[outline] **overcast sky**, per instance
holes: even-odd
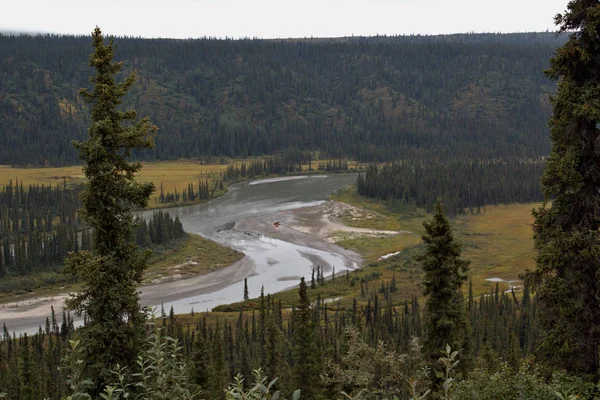
[[[555,30],[553,16],[564,10],[569,0],[336,0],[153,0],[3,0],[0,18],[0,31],[41,32],[72,34],[89,34],[97,24],[104,33],[117,36],[167,37],[171,38],[232,37],[286,38],[291,37],[335,37],[357,35],[437,34],[473,32],[514,32]]]

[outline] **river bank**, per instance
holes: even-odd
[[[242,233],[234,226],[252,218],[260,218],[277,213],[320,204],[333,192],[353,182],[357,178],[355,173],[331,177],[308,177],[304,179],[286,180],[258,185],[238,184],[229,187],[228,193],[208,203],[196,206],[173,208],[168,212],[180,218],[185,232],[199,235],[245,254],[244,259],[230,267],[204,275],[201,281],[207,283],[203,286],[198,282],[184,279],[169,282],[150,280],[158,282],[141,288],[144,305],[158,305],[173,300],[176,312],[189,312],[193,306],[197,311],[209,309],[215,305],[237,301],[242,295],[243,276],[247,276],[251,284],[253,296],[257,294],[265,280],[270,281],[268,291],[275,292],[295,285],[299,276],[309,274],[314,263],[335,265],[336,269],[357,268],[358,262],[347,259],[339,247],[331,249],[314,245],[319,248],[302,247],[301,243],[313,245],[315,241],[308,241],[306,237],[299,237],[296,244],[267,236],[269,231],[258,229]],[[9,330],[21,330],[44,324],[45,318],[50,315],[50,306],[54,306],[56,314],[60,316],[62,300],[65,294],[39,292],[35,299],[21,299],[2,305],[0,312],[0,323],[6,323]],[[185,301],[186,297],[193,294],[204,297],[200,299]],[[186,292],[185,285],[199,289],[192,293]],[[151,210],[140,215],[151,214]],[[177,261],[173,267],[182,263]],[[175,273],[177,268],[170,268]]]
[[[140,287],[141,305],[159,307],[162,303],[167,311],[172,305],[177,313],[208,310],[217,305],[241,300],[244,279],[248,279],[251,296],[257,296],[262,285],[269,292],[275,292],[295,286],[302,275],[309,277],[312,266],[321,265],[326,275],[330,275],[335,267],[336,273],[359,268],[363,260],[359,254],[336,245],[333,241],[341,235],[389,236],[400,232],[348,227],[339,220],[339,215],[349,213],[349,206],[342,203],[329,201],[302,207],[278,211],[242,219],[229,229],[214,232],[207,237],[221,243],[223,238],[236,237],[238,242],[233,244],[234,248],[245,249],[247,238],[253,238],[249,246],[264,246],[264,258],[258,260],[252,251],[240,260],[226,267],[200,275],[166,281],[160,281]],[[63,293],[58,295],[41,297],[0,305],[0,318],[10,330],[20,331],[31,330],[34,324],[41,325],[50,312],[51,305],[60,316],[63,301],[67,294]],[[291,252],[297,253],[299,262],[290,263],[288,257]]]

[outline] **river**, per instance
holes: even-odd
[[[355,254],[332,244],[312,239],[301,233],[275,227],[273,223],[285,219],[290,219],[290,210],[317,205],[325,201],[329,194],[356,181],[356,174],[331,174],[261,180],[232,185],[226,194],[208,203],[192,206],[172,208],[168,210],[172,215],[178,215],[186,232],[201,235],[242,252],[246,255],[240,262],[209,274],[182,280],[151,285],[141,287],[141,304],[149,306],[164,307],[167,313],[172,306],[176,313],[210,310],[217,305],[241,301],[243,296],[243,281],[247,278],[250,297],[257,297],[263,285],[266,293],[274,293],[297,285],[301,276],[309,277],[315,264],[323,266],[327,276],[335,269],[336,273],[357,268],[359,261]],[[49,314],[51,304],[61,316],[62,297],[58,296],[31,303],[21,303],[16,307],[0,306],[0,323],[5,323],[9,331],[26,332],[35,332]],[[141,214],[148,218],[153,211],[145,211]]]

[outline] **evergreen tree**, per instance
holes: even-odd
[[[137,117],[134,110],[124,111],[116,110],[127,91],[135,82],[135,74],[129,75],[123,83],[115,83],[115,77],[122,68],[122,63],[113,62],[114,49],[112,41],[105,45],[101,30],[96,27],[92,36],[94,51],[89,60],[90,65],[96,69],[96,75],[89,80],[95,84],[92,92],[82,88],[80,92],[86,102],[92,105],[91,122],[88,141],[74,143],[81,159],[85,161],[84,172],[88,182],[81,194],[84,218],[93,229],[93,252],[70,253],[66,261],[66,269],[68,273],[76,274],[83,283],[81,290],[67,299],[66,304],[79,315],[85,312],[88,321],[82,332],[86,376],[94,378],[99,388],[109,376],[101,374],[118,363],[122,366],[133,364],[140,346],[144,339],[144,315],[140,309],[137,288],[150,253],[138,249],[134,241],[131,206],[145,207],[154,188],[150,183],[140,184],[134,180],[134,174],[141,169],[141,163],[130,163],[126,160],[134,149],[152,148],[153,144],[152,134],[157,130],[146,118],[134,123],[127,123]]]
[[[542,180],[542,184],[546,200],[540,208],[534,211],[534,240],[537,253],[537,269],[528,275],[537,293],[542,338],[536,352],[552,366],[561,367],[573,372],[593,374],[600,380],[600,280],[600,191],[600,80],[600,3],[596,0],[571,0],[564,14],[557,15],[555,21],[561,32],[570,32],[569,40],[557,50],[551,61],[551,68],[546,72],[549,77],[559,81],[557,93],[552,99],[553,115],[550,120],[552,148]]]
[[[315,399],[316,388],[315,385],[315,379],[319,376],[320,370],[320,359],[318,349],[316,343],[315,329],[311,315],[310,304],[307,292],[307,286],[303,276],[300,281],[299,292],[299,301],[297,306],[293,312],[293,372],[296,386],[301,390],[302,399],[311,400]]]
[[[18,398],[25,400],[32,400],[35,398],[34,393],[34,377],[33,368],[34,368],[31,355],[28,336],[25,334],[22,339],[22,344],[20,350],[20,369],[19,374],[21,386],[21,396]]]
[[[458,350],[462,360],[466,357],[465,350],[470,351],[470,346],[464,342],[468,337],[468,330],[464,300],[461,291],[462,284],[467,279],[466,274],[470,262],[461,258],[461,245],[455,241],[449,222],[445,215],[442,203],[438,200],[432,220],[423,223],[426,233],[422,237],[426,247],[426,252],[418,258],[422,265],[425,273],[424,280],[424,295],[428,296],[426,304],[424,344],[426,354],[430,357],[432,362],[436,362],[447,344],[454,350]],[[468,367],[462,361],[462,368]]]
[[[245,278],[244,281],[244,290],[243,297],[244,301],[248,301],[249,299],[249,293],[248,289],[247,278]]]

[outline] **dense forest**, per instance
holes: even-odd
[[[401,162],[385,165],[380,169],[375,165],[370,165],[365,174],[360,174],[357,180],[358,194],[387,201],[391,209],[402,210],[408,206],[419,207],[431,212],[437,199],[443,198],[447,214],[454,215],[468,212],[477,214],[485,210],[486,205],[492,205],[541,201],[543,197],[539,180],[544,168],[543,162],[530,162],[514,160],[504,161],[479,161],[458,160],[443,164],[435,162],[415,165]]]
[[[363,161],[420,160],[443,160],[465,157],[477,159],[518,158],[537,158],[549,152],[547,120],[550,115],[549,95],[556,85],[542,74],[552,53],[565,40],[550,33],[484,34],[289,40],[178,40],[119,38],[115,56],[124,62],[124,74],[137,69],[137,83],[123,101],[160,127],[154,150],[139,152],[136,157],[152,160],[222,156],[240,157],[280,153],[292,149],[322,152],[332,158],[348,157]],[[0,164],[45,166],[80,163],[70,141],[84,138],[89,121],[89,108],[77,94],[80,87],[87,87],[89,37],[0,35]]]
[[[31,185],[26,187],[21,183],[11,181],[0,190],[0,291],[23,290],[32,290],[39,286],[73,281],[75,277],[61,274],[65,258],[69,252],[91,249],[93,233],[82,219],[80,213],[81,203],[79,196],[82,186],[69,187],[63,184],[57,186],[43,185]],[[179,219],[171,217],[167,212],[157,211],[146,221],[138,217],[135,222],[134,238],[137,244],[142,247],[153,248],[166,244],[185,235]],[[35,280],[30,276],[36,274]]]

